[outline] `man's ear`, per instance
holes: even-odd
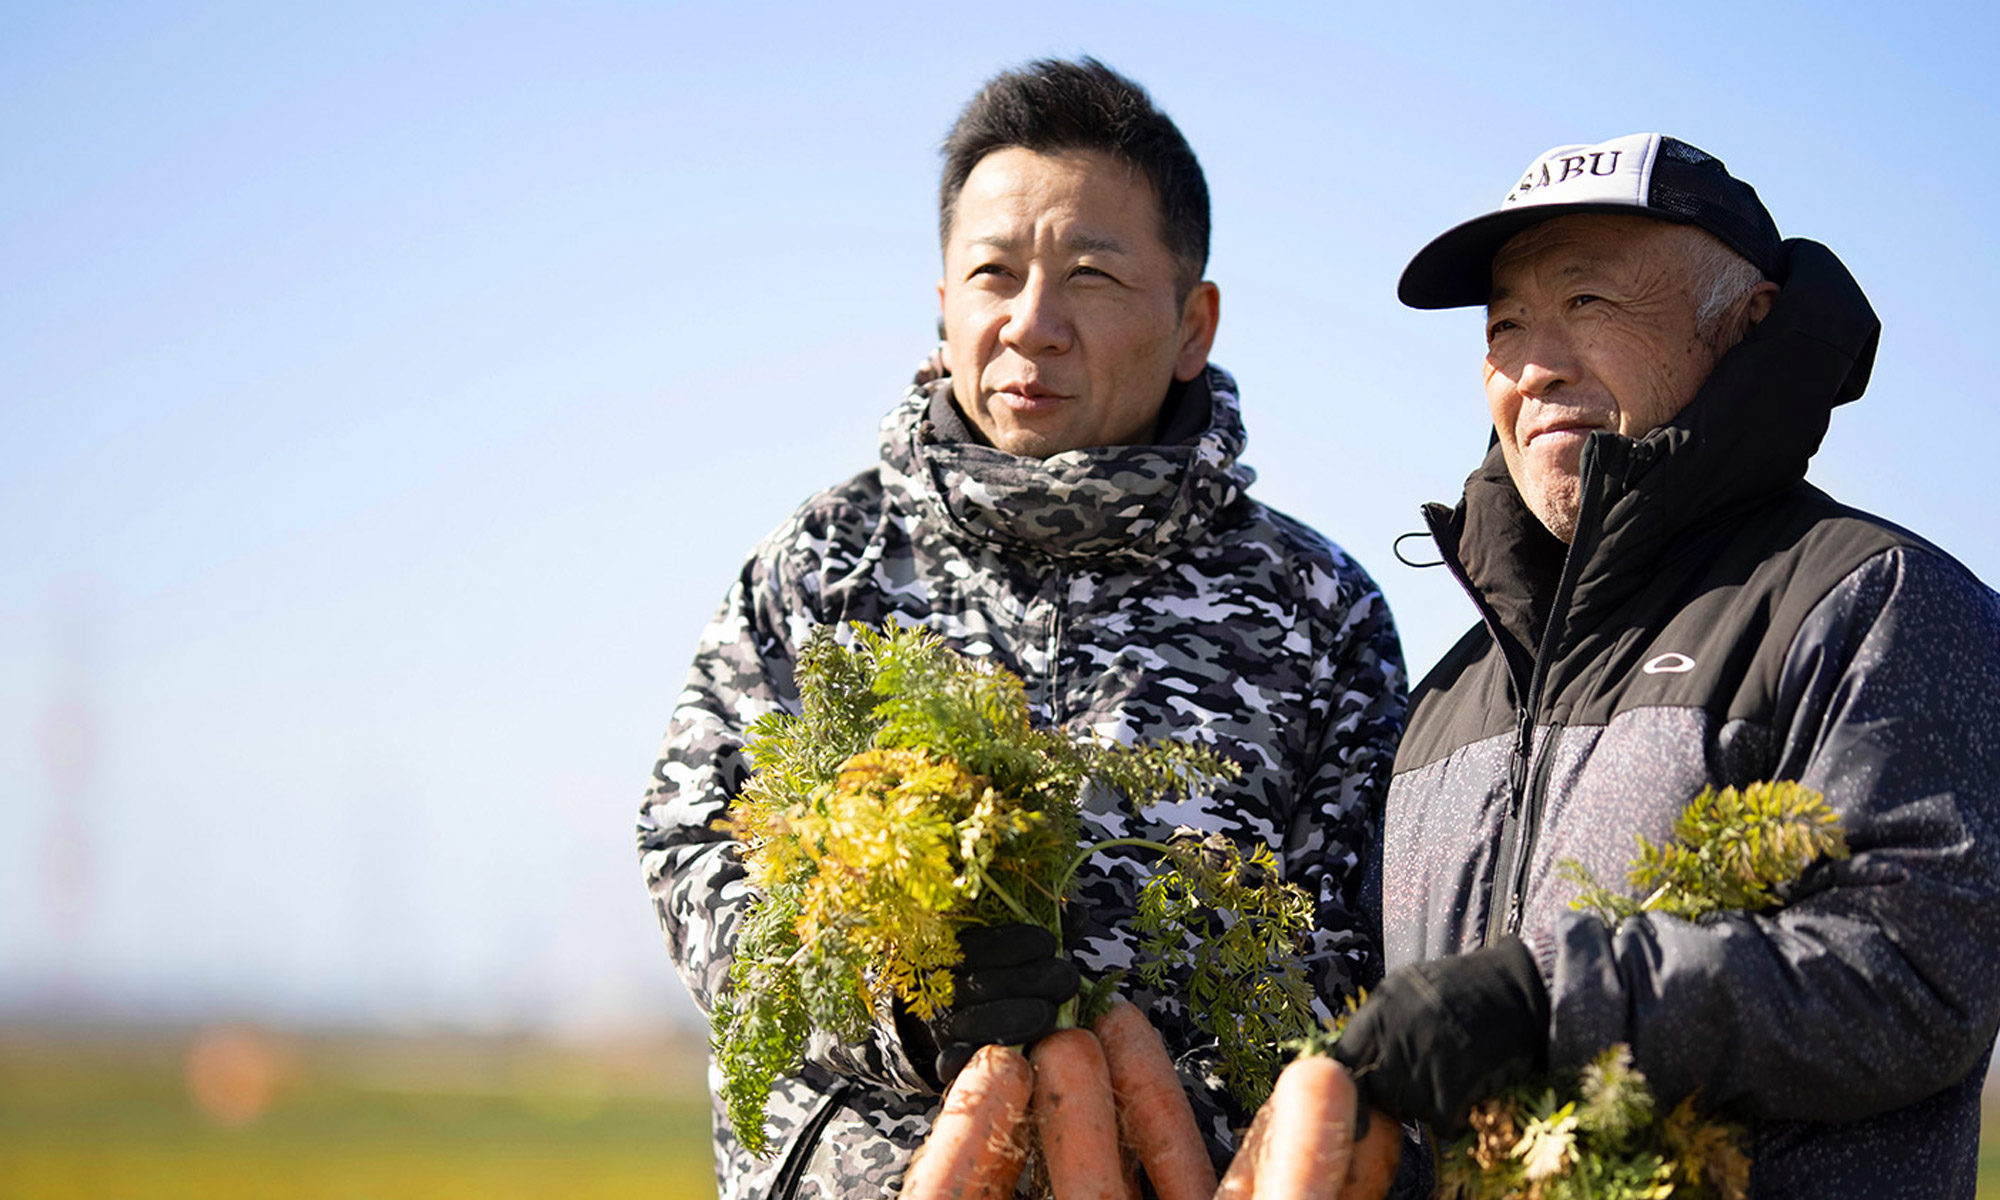
[[[1761,322],[1769,313],[1780,290],[1777,284],[1768,280],[1758,284],[1748,296],[1745,314],[1747,325],[1755,325]]]
[[[1185,382],[1194,379],[1206,365],[1214,340],[1219,320],[1219,290],[1213,282],[1203,281],[1192,288],[1183,303],[1180,330],[1181,342],[1174,367],[1174,379]]]
[[[937,290],[939,309],[937,328],[939,347],[938,352],[940,360],[947,371],[953,373],[948,344],[946,340],[944,311],[945,303],[945,283],[942,277],[937,281]]]

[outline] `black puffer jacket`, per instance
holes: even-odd
[[[1458,508],[1428,507],[1432,533],[1484,618],[1418,688],[1390,790],[1383,872],[1384,936],[1389,966],[1448,955],[1517,931],[1534,947],[1552,991],[1552,1061],[1569,1067],[1622,1040],[1668,1100],[1691,1091],[1753,1122],[1755,1197],[1973,1196],[1981,1080],[2000,1017],[2000,601],[1962,566],[1915,535],[1838,503],[1802,480],[1835,406],[1862,394],[1879,326],[1858,286],[1824,246],[1790,242],[1787,280],[1770,317],[1725,358],[1679,419],[1637,440],[1599,432],[1585,446],[1580,530],[1567,553],[1524,508],[1496,448],[1471,478]],[[1639,835],[1663,841],[1677,812],[1702,786],[1793,779],[1822,791],[1844,820],[1854,857],[1810,870],[1783,911],[1698,925],[1651,915],[1611,928],[1567,908],[1577,889],[1555,867],[1574,858],[1604,881],[1622,880]]]

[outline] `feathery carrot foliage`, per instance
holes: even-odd
[[[726,1109],[739,1140],[754,1153],[768,1152],[764,1104],[776,1079],[796,1068],[811,1033],[860,1042],[892,1003],[927,1018],[951,1003],[958,930],[969,925],[1032,922],[1061,937],[1062,907],[1071,879],[1088,854],[1112,844],[1149,846],[1163,855],[1142,934],[1163,950],[1202,942],[1198,935],[1219,924],[1247,944],[1278,950],[1300,946],[1312,927],[1309,900],[1279,880],[1267,848],[1246,868],[1214,868],[1167,845],[1126,839],[1080,847],[1085,788],[1110,787],[1138,806],[1234,776],[1237,766],[1207,747],[1175,741],[1126,747],[1034,725],[1022,680],[989,663],[964,657],[923,629],[893,624],[879,631],[855,623],[848,646],[819,629],[802,650],[796,672],[801,712],[769,714],[752,724],[748,753],[755,770],[724,823],[739,844],[754,898],[738,936],[729,989],[711,1017]],[[1195,976],[1219,996],[1235,991],[1254,1018],[1218,1032],[1226,1044],[1308,1019],[1302,967],[1232,950],[1227,961],[1199,964]],[[1229,1062],[1240,1074],[1262,1068],[1255,1051],[1239,1051]],[[1244,1076],[1248,1095],[1270,1087]],[[1267,1018],[1290,1002],[1299,1013]],[[1085,989],[1102,996],[1108,980]]]

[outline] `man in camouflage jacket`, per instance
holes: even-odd
[[[703,638],[643,806],[638,834],[649,889],[683,980],[706,1010],[726,985],[732,947],[749,899],[736,847],[716,825],[745,781],[744,731],[762,713],[798,707],[792,669],[813,629],[847,622],[920,624],[1022,676],[1041,721],[1126,742],[1174,737],[1208,742],[1244,769],[1212,794],[1137,812],[1118,795],[1095,794],[1085,818],[1091,838],[1162,837],[1181,824],[1273,848],[1287,878],[1314,896],[1319,924],[1309,955],[1318,994],[1329,1006],[1379,974],[1379,952],[1360,895],[1403,708],[1400,651],[1384,600],[1364,571],[1318,533],[1251,500],[1235,382],[1205,360],[1215,314],[1213,284],[1188,282],[1157,231],[1188,181],[1130,169],[1146,157],[1031,118],[1050,108],[1141,112],[1193,156],[1135,85],[1090,61],[1036,64],[991,82],[947,142],[945,352],[882,423],[879,465],[810,499],[755,550]],[[771,1158],[748,1156],[716,1107],[719,1189],[722,1197],[892,1195],[941,1098],[886,1016],[862,1045],[815,1037],[798,1072],[775,1085],[770,1105]],[[1106,852],[1079,871],[1069,955],[1091,977],[1130,965],[1144,855]],[[1228,1104],[1174,986],[1156,995],[1127,984],[1176,1055],[1213,1156],[1225,1160],[1245,1115]],[[1131,340],[1130,297],[1150,289],[1167,297],[1165,349]],[[1029,124],[993,128],[992,110],[1028,90]],[[1136,373],[1148,371],[1136,425],[1118,421]],[[1206,255],[1206,191],[1200,192],[1200,258]]]

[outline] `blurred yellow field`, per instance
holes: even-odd
[[[101,1035],[15,1030],[0,1035],[0,1200],[276,1200],[409,1200],[648,1197],[654,1200],[713,1197],[714,1187],[699,1045],[668,1039],[583,1048],[504,1038],[281,1037],[247,1030]]]
[[[623,1200],[707,1200],[715,1195],[701,1044],[683,1036],[574,1047],[525,1038],[294,1036],[242,1029],[96,1033],[0,1029],[0,1200]],[[1978,1195],[2000,1200],[2000,1108],[1990,1113]]]

